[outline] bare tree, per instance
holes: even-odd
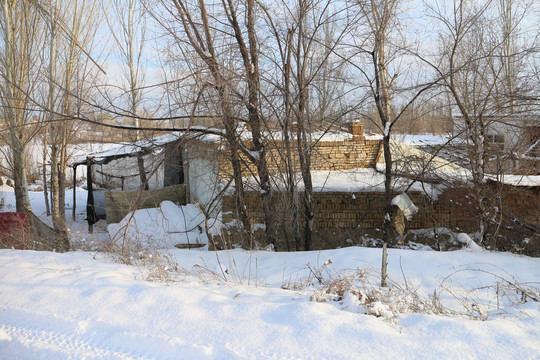
[[[129,95],[129,102],[130,106],[128,111],[130,115],[134,120],[135,134],[135,141],[141,140],[140,123],[139,119],[142,94],[141,85],[144,78],[144,67],[142,63],[142,58],[146,43],[146,19],[145,10],[141,2],[133,0],[115,0],[108,3],[114,16],[106,18],[114,40],[115,48],[119,53],[121,61],[127,68],[124,74],[127,81],[127,92]],[[148,184],[143,156],[140,153],[137,159],[141,186],[148,191]]]
[[[342,106],[334,107],[341,93],[333,91],[339,79],[340,67],[344,61],[340,59],[332,59],[333,52],[348,31],[349,24],[339,16],[341,10],[332,9],[329,1],[301,1],[285,2],[264,9],[266,22],[271,30],[271,35],[266,42],[264,53],[272,66],[265,69],[265,102],[263,106],[277,120],[282,136],[276,141],[269,139],[271,146],[281,149],[278,159],[271,160],[281,164],[279,169],[287,195],[287,206],[289,210],[295,249],[311,250],[313,241],[313,221],[315,209],[313,203],[313,188],[311,176],[311,162],[318,139],[314,132],[326,133],[344,113]],[[296,171],[301,175],[303,189],[300,191]],[[304,230],[303,241],[301,232],[302,226]]]
[[[387,252],[386,248],[391,229],[392,199],[392,156],[390,144],[392,127],[395,121],[391,108],[391,97],[390,93],[393,81],[388,69],[387,48],[388,39],[397,19],[397,13],[399,2],[395,0],[358,0],[359,9],[368,25],[367,35],[371,46],[367,52],[371,58],[372,72],[361,70],[367,78],[372,96],[376,107],[380,125],[383,130],[383,142],[385,169],[385,188],[383,238],[384,243],[383,248],[381,286],[387,285]]]
[[[98,22],[96,3],[84,0],[76,1],[50,0],[46,15],[49,27],[49,68],[47,81],[48,87],[48,96],[47,105],[43,108],[47,109],[51,150],[50,154],[51,164],[51,209],[53,225],[57,230],[66,231],[65,216],[65,203],[66,175],[68,159],[68,146],[71,140],[70,136],[77,127],[78,123],[74,120],[84,105],[81,99],[88,94],[90,73],[94,70],[88,67],[89,59],[81,49],[81,43],[89,50],[93,44]],[[66,31],[70,36],[65,36]]]
[[[51,151],[50,155],[51,161],[51,212],[54,228],[65,231],[66,230],[65,219],[65,213],[61,212],[60,189],[61,176],[58,162],[62,162],[61,155],[66,141],[62,125],[62,120],[55,118],[53,110],[57,109],[56,102],[59,100],[57,96],[58,92],[56,84],[59,80],[56,69],[59,64],[59,57],[61,36],[60,38],[58,32],[59,21],[63,20],[58,17],[62,17],[59,1],[49,1],[49,14],[50,18],[49,25],[49,52],[48,91],[47,108],[53,111],[48,112],[48,122],[50,125],[50,137]]]
[[[234,174],[237,207],[244,225],[249,223],[245,212],[241,157],[245,158],[256,167],[261,191],[267,238],[271,243],[275,244],[275,222],[271,187],[266,156],[266,150],[263,135],[265,121],[260,111],[259,102],[260,95],[259,50],[255,14],[256,2],[252,0],[236,3],[232,1],[223,1],[208,5],[202,0],[196,4],[186,1],[174,0],[170,2],[163,2],[165,10],[181,24],[182,34],[178,34],[174,26],[163,25],[169,30],[169,34],[175,38],[177,46],[186,47],[195,52],[206,68],[213,81],[202,88],[204,92],[213,91],[217,99],[215,111],[221,116]],[[238,132],[243,126],[237,121],[236,110],[238,115],[245,116],[243,123],[247,125],[250,131],[250,140],[251,148],[248,149],[240,138]],[[243,107],[243,111],[235,106],[239,103]]]
[[[367,85],[367,95],[374,103],[376,111],[376,120],[383,135],[382,144],[384,155],[385,194],[384,199],[383,248],[381,279],[381,286],[387,286],[387,244],[390,240],[391,230],[394,166],[392,157],[391,136],[394,126],[401,121],[409,108],[436,84],[436,80],[426,79],[426,74],[421,74],[410,84],[403,84],[400,89],[395,82],[399,76],[398,67],[399,59],[403,59],[410,49],[406,39],[399,31],[401,25],[400,20],[401,2],[396,0],[357,0],[356,5],[362,17],[358,27],[361,33],[354,39],[356,45],[352,47],[358,54],[370,67],[365,67],[352,62],[353,66],[361,73]],[[392,106],[393,97],[398,95],[404,105],[398,110]],[[392,43],[391,41],[394,37],[399,38]],[[394,74],[390,73],[393,66]],[[403,43],[398,46],[396,43]]]
[[[479,225],[479,242],[483,245],[488,234],[488,227],[501,205],[493,202],[496,198],[487,184],[488,158],[505,156],[502,151],[505,148],[497,149],[496,132],[505,131],[507,138],[512,138],[511,133],[521,133],[520,124],[513,121],[519,117],[503,115],[508,112],[515,113],[519,108],[525,109],[524,102],[515,102],[519,98],[527,98],[525,87],[518,92],[517,64],[522,60],[531,59],[531,47],[516,48],[513,43],[516,39],[517,19],[523,19],[524,14],[516,18],[513,12],[515,1],[483,1],[455,0],[447,4],[438,4],[429,8],[435,26],[439,28],[440,54],[435,60],[423,59],[440,75],[440,82],[450,97],[453,110],[459,115],[459,121],[454,124],[467,141],[467,156],[472,177],[472,185],[471,194],[476,206]],[[491,169],[498,173],[504,173],[499,161],[498,169]],[[512,153],[515,147],[504,145]]]
[[[31,1],[23,0],[16,1],[10,0],[2,0],[0,30],[2,34],[0,48],[0,95],[9,136],[5,138],[12,151],[13,173],[17,211],[31,211],[31,207],[28,192],[27,177],[26,148],[29,142],[37,132],[38,128],[28,126],[34,115],[31,98],[35,93],[39,84],[40,71],[42,67],[44,38],[43,23],[38,13],[33,7]]]
[[[311,155],[312,149],[310,143],[311,137],[308,135],[312,132],[309,121],[305,118],[309,115],[309,91],[308,87],[309,81],[307,73],[310,59],[311,48],[317,28],[320,25],[316,24],[314,29],[306,29],[308,10],[316,5],[303,0],[299,0],[298,5],[298,34],[294,54],[296,62],[296,77],[298,92],[297,105],[294,109],[297,127],[297,146],[298,156],[304,187],[303,203],[305,226],[304,250],[311,250],[312,244],[313,220],[314,215],[313,200],[313,187],[311,173]]]

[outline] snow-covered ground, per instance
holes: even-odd
[[[223,281],[215,253],[185,250],[172,250],[167,253],[181,268],[168,282],[144,281],[146,277],[161,270],[113,263],[106,255],[78,251],[65,254],[8,250],[0,250],[0,359],[375,359],[538,359],[540,354],[540,310],[537,301],[511,307],[501,296],[501,310],[496,310],[496,284],[505,285],[498,275],[513,280],[507,272],[523,283],[538,281],[540,260],[507,254],[459,252],[447,253],[390,250],[390,277],[403,286],[402,269],[409,284],[425,295],[441,288],[440,283],[447,276],[455,272],[451,282],[444,284],[460,295],[467,295],[479,302],[490,299],[492,310],[475,321],[463,316],[406,313],[393,315],[388,304],[380,303],[364,306],[349,292],[339,301],[316,302],[309,299],[326,284],[336,279],[357,276],[362,271],[369,274],[380,263],[380,249],[354,248],[306,253],[282,253],[234,251],[218,254],[228,281]],[[309,269],[318,269],[329,259],[333,262],[320,273],[322,286]],[[441,292],[442,302],[453,302],[447,293]],[[380,311],[380,318],[366,313]],[[521,295],[515,294],[517,303]]]
[[[63,254],[14,250],[0,250],[0,359],[397,359],[540,359],[540,259],[510,254],[467,249],[452,252],[389,250],[389,288],[378,287],[381,249],[353,247],[334,250],[291,253],[237,250],[216,252],[174,249],[134,253],[131,266],[115,262],[111,255],[96,251],[75,251]],[[68,221],[79,248],[84,248],[84,241],[104,241],[106,231],[88,234],[80,211],[76,222]],[[43,216],[42,193],[31,193],[35,213]],[[78,191],[78,208],[84,210],[85,191]],[[6,209],[13,203],[12,193],[5,191]]]

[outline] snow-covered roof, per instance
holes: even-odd
[[[536,118],[540,117],[540,112],[518,112],[520,113],[507,114],[509,113],[477,114],[467,114],[467,116],[472,118],[475,117],[479,117],[481,116],[485,118],[502,118],[500,119],[509,118]],[[465,116],[461,114],[452,115],[454,119],[458,118],[464,118]]]
[[[182,137],[178,133],[172,133],[153,138],[154,139],[143,140],[133,143],[126,143],[114,148],[102,151],[79,155],[70,162],[70,166],[86,164],[87,158],[91,158],[94,163],[101,163],[105,162],[109,159],[115,159],[130,156],[134,156],[139,153],[155,147],[159,147],[177,140]]]
[[[405,143],[393,137],[390,143],[390,148],[392,153],[393,169],[397,174],[408,175],[415,175],[425,180],[429,180],[438,181],[451,178],[457,180],[466,180],[471,178],[470,171],[465,168],[445,159],[422,150],[410,144],[418,143],[420,138],[409,138]],[[384,149],[378,159],[377,169],[383,172],[385,167],[384,162]],[[431,139],[432,144],[439,141],[444,141],[447,137],[442,137],[438,139]],[[430,138],[425,138],[426,142],[430,142]]]
[[[221,141],[223,137],[223,131],[219,129],[199,127],[191,127],[189,132],[177,132],[164,135],[148,140],[143,140],[133,143],[125,143],[113,148],[102,151],[83,154],[76,157],[70,162],[70,166],[86,164],[87,158],[92,158],[94,163],[102,163],[114,159],[131,156],[136,156],[138,153],[147,151],[167,144],[183,138],[190,139],[196,138],[200,141],[208,143],[216,143]],[[332,142],[338,142],[354,139],[351,133],[343,131],[329,131],[327,132],[314,132],[310,134],[311,141]],[[253,139],[251,132],[245,127],[237,129],[238,134],[243,141],[248,141]],[[283,138],[282,132],[264,132],[262,135],[267,138],[279,141]],[[366,140],[379,140],[383,138],[379,135],[373,136],[366,136]]]
[[[540,175],[518,175],[505,174],[501,175],[485,175],[489,180],[496,181],[508,185],[516,186],[533,187],[540,187]]]
[[[343,192],[347,193],[364,192],[384,192],[384,188],[385,175],[372,168],[354,168],[356,169],[341,170],[337,171],[321,170],[311,172],[313,192]],[[395,191],[424,191],[428,191],[432,197],[437,197],[442,187],[441,185],[433,184],[423,184],[419,182],[415,182],[410,186],[413,181],[403,177],[395,176],[393,180],[393,187]],[[273,186],[276,190],[284,189],[286,185],[284,184],[283,179],[280,175],[273,175],[271,179]],[[260,188],[257,179],[253,177],[245,177],[244,179],[246,188],[254,190]],[[300,191],[305,187],[299,173],[297,175],[297,186]],[[231,186],[227,189],[227,193],[232,194],[233,186]],[[224,179],[223,185],[224,187],[226,182]]]
[[[308,136],[308,140],[322,142],[338,142],[352,140],[354,139],[354,135],[349,132],[345,131],[337,130],[332,130],[330,131],[316,131],[306,134]],[[263,137],[269,139],[276,141],[283,141],[283,132],[279,131],[266,131],[261,133]],[[238,127],[237,131],[240,137],[244,141],[249,141],[253,139],[252,134],[246,127],[242,128]],[[378,140],[382,139],[382,136],[377,135],[373,140]],[[292,137],[296,137],[296,133],[292,132]]]
[[[69,164],[71,166],[86,164],[87,158],[91,158],[93,163],[98,164],[107,162],[111,160],[126,157],[135,156],[140,153],[153,150],[183,138],[190,139],[197,138],[202,141],[209,142],[214,142],[219,141],[220,137],[218,134],[222,131],[215,129],[210,129],[206,128],[192,127],[190,132],[176,132],[170,133],[150,139],[143,140],[133,143],[125,143],[117,147],[102,151],[83,154],[74,158]]]
[[[464,140],[456,137],[450,134],[444,134],[440,135],[432,134],[391,134],[391,138],[396,141],[405,144],[405,145],[421,147],[424,146],[442,146],[450,143],[454,144],[464,142]],[[364,132],[364,136],[366,140],[383,140],[383,134],[376,134],[368,132]],[[352,137],[351,133],[349,136]]]
[[[392,139],[409,146],[430,146],[445,145],[449,143],[462,142],[462,140],[455,137],[450,134],[437,135],[433,134],[393,134]]]

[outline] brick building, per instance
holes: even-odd
[[[381,238],[383,224],[384,186],[382,141],[380,136],[365,136],[362,123],[351,123],[348,131],[342,131],[311,134],[311,168],[313,179],[314,229],[313,248],[332,248],[354,244],[361,244],[368,238]],[[393,139],[391,146],[394,162],[395,196],[404,190],[420,209],[406,225],[406,229],[447,228],[457,232],[475,232],[478,228],[478,212],[468,184],[471,175],[467,170],[448,161]],[[218,135],[200,134],[183,138],[179,148],[181,155],[182,182],[185,186],[187,203],[198,203],[210,217],[221,215],[224,223],[233,223],[238,217],[233,194],[232,170],[226,145]],[[302,184],[300,177],[296,185],[295,206],[291,206],[291,199],[285,192],[284,176],[287,158],[283,155],[290,152],[294,171],[300,172],[298,157],[294,145],[287,145],[278,134],[266,134],[273,139],[266,144],[267,161],[273,184],[272,198],[279,223],[278,230],[279,250],[290,249],[292,209],[297,208],[302,215]],[[512,227],[515,219],[532,229],[540,227],[539,193],[540,187],[532,180],[525,186],[491,184],[494,202],[493,208],[502,209],[504,217],[503,229]],[[256,179],[257,170],[244,158],[242,171],[245,181],[246,210],[252,224],[264,224],[264,218],[261,206],[261,195]],[[264,245],[264,231],[259,231],[254,235],[260,244]],[[245,140],[244,144],[248,150],[253,150],[252,144]]]
[[[352,123],[349,132],[334,133],[319,137],[314,136],[312,162],[312,172],[316,175],[323,174],[324,184],[314,182],[314,248],[331,248],[358,243],[369,237],[381,237],[384,214],[383,210],[384,198],[383,175],[375,169],[381,165],[383,157],[380,137],[371,137],[363,135],[362,124]],[[395,194],[405,190],[420,210],[407,225],[407,229],[447,228],[457,232],[477,232],[479,219],[468,183],[470,172],[448,161],[395,141],[391,142],[396,175]],[[494,182],[492,199],[496,199],[502,194],[505,221],[502,226],[510,228],[515,218],[525,224],[535,227],[540,225],[540,211],[537,205],[540,201],[539,187],[533,183],[528,186],[506,185],[501,193],[499,186]],[[198,174],[208,177],[211,172],[214,179],[202,194],[207,197],[212,192],[213,206],[223,214],[223,222],[228,223],[237,218],[233,193],[228,190],[216,196],[216,189],[233,176],[226,154],[226,149],[216,142],[209,153],[206,144],[206,159],[214,164]],[[269,168],[275,182],[274,205],[279,223],[280,250],[290,249],[292,215],[289,200],[279,182],[280,176],[284,169],[282,154],[286,149],[281,141],[276,141],[266,150]],[[254,225],[264,223],[260,193],[256,185],[249,191],[250,182],[247,181],[246,205],[248,215]],[[249,177],[258,172],[251,165],[243,169],[244,176]],[[302,213],[301,183],[298,194],[299,213]],[[200,202],[200,198],[190,189],[192,201]],[[522,233],[506,232],[507,236],[522,237]],[[261,230],[256,237],[264,245],[264,237]],[[191,184],[198,183],[197,176],[190,174]],[[415,177],[417,182],[411,187],[409,185]],[[197,162],[189,162],[191,167]],[[300,171],[297,165],[294,171]],[[501,204],[493,204],[494,208]]]

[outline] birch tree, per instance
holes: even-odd
[[[370,57],[371,71],[361,69],[369,85],[369,91],[375,104],[383,135],[383,145],[385,169],[385,179],[384,184],[385,192],[384,201],[383,248],[381,285],[386,287],[387,281],[387,252],[386,248],[389,240],[391,228],[392,200],[392,156],[390,144],[392,127],[396,120],[393,116],[391,105],[391,91],[394,80],[388,69],[389,63],[387,56],[387,44],[391,31],[396,24],[399,1],[393,0],[358,0],[358,6],[363,19],[367,24],[367,46],[363,49]]]

